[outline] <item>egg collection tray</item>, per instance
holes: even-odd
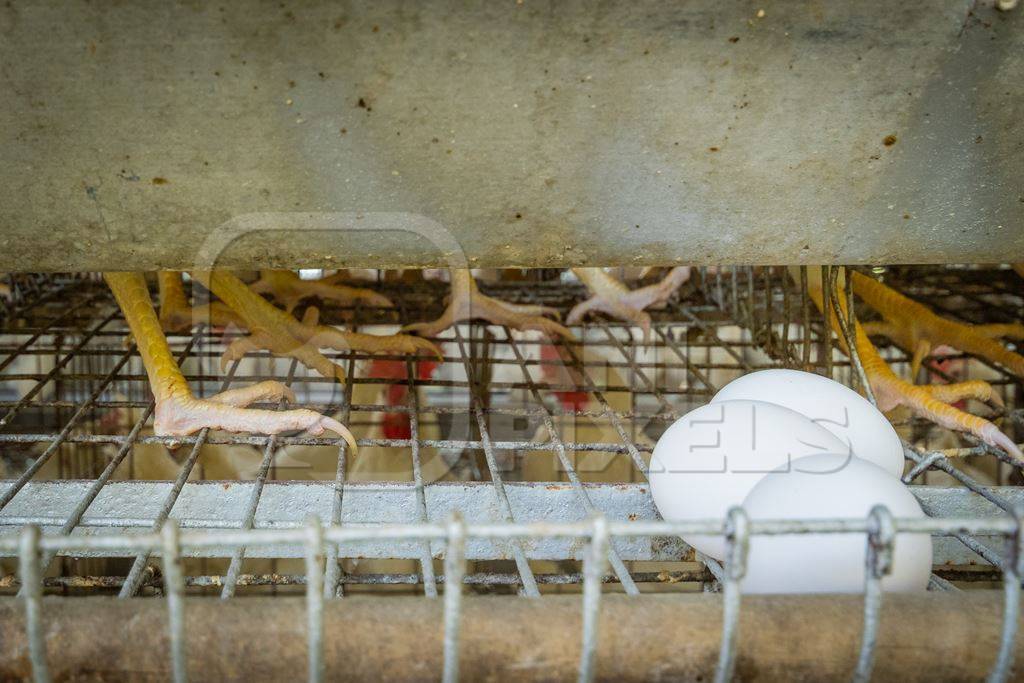
[[[705,268],[653,317],[651,335],[611,319],[592,319],[572,329],[583,342],[579,347],[485,323],[458,324],[437,337],[445,358],[437,363],[342,352],[327,355],[348,370],[344,385],[305,372],[292,361],[257,353],[220,368],[219,357],[232,332],[204,328],[168,338],[184,372],[199,395],[272,377],[290,383],[301,406],[340,417],[357,435],[361,452],[354,457],[335,439],[294,434],[269,437],[206,432],[183,439],[153,436],[147,378],[113,297],[96,276],[14,275],[0,325],[0,467],[0,591],[27,595],[25,638],[35,667],[46,667],[41,595],[165,595],[169,606],[170,660],[176,673],[185,669],[184,595],[305,594],[308,604],[310,672],[322,671],[323,610],[336,598],[361,593],[444,594],[443,670],[457,675],[462,595],[582,593],[580,678],[597,676],[597,628],[603,593],[724,592],[718,677],[735,673],[741,578],[750,535],[782,530],[735,514],[724,521],[730,544],[724,564],[695,553],[679,536],[722,529],[723,521],[685,524],[661,522],[651,498],[645,472],[653,445],[668,426],[738,376],[776,366],[809,369],[856,387],[858,375],[802,289],[783,269]],[[872,545],[856,674],[865,677],[872,669],[882,595],[878,586],[895,530],[932,532],[935,557],[930,590],[949,594],[1001,585],[1005,595],[1003,620],[991,672],[998,681],[1010,675],[1020,586],[1021,472],[1006,454],[912,417],[895,415],[908,464],[903,478],[930,518],[916,522],[875,515],[863,520],[828,520],[784,527],[798,533],[866,532]],[[1005,268],[951,267],[889,267],[885,281],[939,313],[967,322],[1019,322],[1024,305],[1024,281]],[[320,319],[363,331],[383,332],[440,314],[447,286],[437,282],[395,282],[383,277],[370,285],[392,298],[395,308],[324,306]],[[928,358],[924,372],[935,382],[981,377],[993,384],[1006,407],[995,417],[1012,437],[1024,427],[1021,381],[996,366],[958,353]],[[479,286],[483,292],[502,300],[550,305],[565,314],[585,291],[559,271],[531,271]],[[883,347],[882,352],[897,373],[909,373],[910,357],[896,347]],[[159,477],[150,468],[155,452],[167,467]]]

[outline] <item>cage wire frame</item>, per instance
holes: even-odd
[[[54,519],[7,519],[4,523],[22,526],[19,536],[0,537],[0,554],[17,554],[33,677],[48,681],[47,655],[42,637],[42,570],[56,556],[91,550],[134,553],[136,558],[121,590],[122,597],[136,594],[151,554],[162,556],[174,678],[185,681],[187,656],[183,621],[185,581],[180,564],[184,550],[226,546],[236,547],[221,597],[233,595],[245,548],[301,545],[305,555],[309,679],[320,680],[323,674],[323,606],[341,584],[337,559],[341,544],[377,539],[418,541],[427,550],[420,562],[425,595],[437,596],[437,583],[444,583],[444,681],[458,679],[459,632],[467,543],[474,538],[507,541],[518,568],[523,595],[539,596],[536,579],[522,550],[522,542],[548,538],[573,538],[585,541],[582,577],[583,612],[579,680],[594,680],[597,648],[597,619],[608,566],[629,595],[638,592],[635,583],[614,549],[617,540],[641,537],[672,537],[700,533],[725,533],[728,549],[724,564],[699,555],[723,592],[722,643],[715,678],[728,681],[735,669],[741,590],[750,535],[793,533],[865,533],[867,546],[863,631],[854,680],[867,680],[873,667],[882,579],[891,568],[892,545],[897,532],[915,532],[955,538],[1002,571],[1004,595],[1002,636],[988,680],[1003,681],[1010,675],[1019,610],[1022,563],[1022,512],[1013,502],[954,467],[947,452],[917,450],[904,441],[905,456],[914,464],[903,480],[909,484],[928,469],[941,470],[1006,513],[1002,517],[895,519],[882,507],[860,520],[750,521],[740,507],[732,509],[725,520],[678,523],[658,521],[622,522],[608,519],[593,504],[566,454],[579,445],[563,443],[552,423],[557,414],[545,404],[517,342],[504,330],[525,382],[551,437],[549,449],[557,455],[588,518],[584,522],[524,523],[515,521],[494,452],[526,446],[492,439],[487,424],[488,411],[466,349],[473,341],[457,326],[451,331],[466,372],[471,412],[481,436],[473,446],[483,450],[503,519],[487,523],[468,523],[455,515],[443,523],[428,521],[423,497],[425,484],[418,474],[413,483],[419,514],[417,523],[359,527],[340,524],[346,452],[344,441],[295,437],[232,437],[231,442],[264,446],[264,455],[242,524],[236,529],[182,529],[170,513],[203,444],[211,441],[207,430],[189,438],[175,440],[192,448],[148,533],[131,536],[116,534],[71,535],[121,459],[141,439],[170,443],[170,439],[138,436],[154,407],[151,400],[126,437],[103,437],[121,446],[57,534],[42,534],[39,527]],[[286,528],[254,528],[255,512],[276,444],[336,445],[339,452],[331,521],[326,527],[318,516]],[[801,271],[799,299],[804,332],[797,356],[788,349],[791,297],[789,281],[782,275],[783,333],[774,336],[772,272],[733,268],[729,274],[702,269],[701,287],[706,296],[752,333],[751,343],[809,361],[812,339],[805,270]],[[78,420],[92,408],[135,351],[128,346],[57,435],[0,434],[0,443],[48,442],[47,451],[0,498],[1,511],[63,443],[90,443],[98,440],[71,433]],[[67,354],[0,418],[0,429],[118,315],[116,310],[91,325]],[[852,287],[837,287],[838,267],[823,270],[825,296],[840,319],[843,336],[849,341],[855,317]],[[605,399],[602,391],[584,371],[581,376],[624,443],[613,446],[644,471],[643,459],[620,414]],[[593,323],[621,353],[630,372],[656,397],[669,420],[680,416],[613,331],[613,322]],[[53,326],[103,296],[99,288],[54,318],[46,329],[37,330],[0,364],[0,372]],[[697,380],[713,388],[671,334],[655,324],[655,336]],[[417,406],[406,406],[413,434],[411,440],[378,440],[372,444],[409,446],[418,473]],[[832,337],[826,326],[816,335],[827,374],[833,371]],[[444,577],[435,577],[429,557],[430,542],[444,542]],[[673,311],[716,338],[714,328],[676,301]],[[1007,546],[1001,554],[972,537],[981,534],[1002,536]],[[347,382],[341,406],[307,406],[316,409],[340,408],[351,415],[351,382]],[[855,379],[866,385],[863,369],[854,352],[848,363]],[[183,360],[201,340],[202,330],[196,330],[178,356]],[[981,444],[965,450],[1008,458],[1003,452]],[[237,379],[237,360],[223,379],[222,389]],[[58,297],[59,291],[36,286],[39,299]],[[758,305],[757,278],[765,280],[763,310]],[[935,575],[931,586],[943,590],[957,589]],[[354,354],[338,354],[353,374]],[[406,358],[409,387],[418,382]],[[295,381],[296,363],[291,362],[287,381]],[[840,309],[840,296],[845,296],[847,316]],[[734,353],[744,372],[752,369]],[[7,315],[18,314],[17,302]]]

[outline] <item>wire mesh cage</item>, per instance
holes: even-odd
[[[344,384],[307,371],[294,360],[255,352],[222,366],[220,356],[239,331],[201,326],[168,340],[197,396],[274,377],[294,388],[298,405],[335,416],[354,431],[361,451],[354,458],[341,439],[290,433],[267,437],[204,430],[190,437],[155,436],[147,377],[116,303],[99,278],[67,275],[18,276],[2,313],[3,376],[0,427],[0,591],[26,596],[26,635],[33,672],[49,673],[41,616],[42,595],[165,596],[170,609],[169,658],[178,677],[188,670],[183,596],[306,595],[310,677],[324,675],[324,609],[337,598],[363,593],[443,594],[443,671],[448,680],[458,676],[462,593],[533,597],[582,592],[579,678],[597,676],[598,622],[603,593],[724,592],[718,679],[727,680],[737,667],[740,580],[751,533],[865,533],[870,549],[857,677],[871,675],[886,554],[897,529],[931,533],[935,550],[932,593],[1001,586],[1006,597],[999,649],[991,654],[993,680],[1009,677],[1019,603],[1020,463],[1001,450],[909,415],[891,416],[904,442],[907,467],[903,479],[929,516],[927,520],[894,520],[882,510],[863,520],[822,520],[789,526],[747,520],[742,510],[706,523],[661,522],[648,490],[647,469],[653,446],[666,428],[734,378],[760,369],[786,367],[818,372],[856,388],[864,386],[863,369],[844,352],[807,295],[806,268],[798,278],[781,268],[702,268],[663,308],[652,310],[651,332],[611,319],[593,319],[573,328],[581,345],[483,322],[458,324],[437,336],[442,360],[348,352],[328,354],[347,371]],[[881,269],[873,275],[943,315],[972,323],[1016,323],[1024,310],[1024,282],[1007,268],[947,267]],[[321,321],[383,334],[440,315],[447,287],[444,283],[378,274],[371,286],[394,301],[394,307],[322,305]],[[1020,379],[999,365],[952,349],[937,349],[924,360],[918,378],[931,384],[982,378],[995,388],[1001,407],[975,405],[1015,438],[1024,416]],[[505,301],[550,306],[564,314],[585,295],[581,285],[560,271],[527,271],[481,282],[481,290]],[[725,564],[697,553],[679,538],[688,533],[724,530],[731,545]],[[863,321],[872,317],[830,271],[823,272],[827,300],[847,300]],[[894,345],[880,345],[884,358],[902,376],[910,375],[912,355]]]

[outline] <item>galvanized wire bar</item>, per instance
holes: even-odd
[[[485,417],[481,407],[482,401],[479,395],[476,383],[472,381],[475,374],[469,358],[466,353],[466,344],[458,325],[453,328],[470,389],[469,393],[470,407],[474,415],[481,438],[484,454],[499,507],[503,520],[510,522],[514,519],[502,477],[494,453],[494,446],[491,441]],[[532,597],[539,597],[540,594],[531,568],[521,545],[515,542],[511,548],[516,565],[522,579],[522,583],[525,594]]]
[[[24,585],[24,595],[26,622],[26,630],[29,646],[29,653],[33,678],[36,683],[45,683],[50,680],[45,641],[43,637],[42,616],[42,589],[40,559],[40,533],[39,528],[31,525],[23,528],[18,540],[20,555],[19,569]]]
[[[343,438],[338,448],[334,493],[332,502],[331,525],[337,525],[341,523],[344,497],[344,484],[346,477],[347,453],[348,444]],[[324,598],[341,597],[343,593],[342,570],[338,555],[338,547],[333,544],[329,544],[326,549],[326,565],[324,585]],[[349,422],[351,412],[353,381],[346,381],[344,391],[343,406],[340,420],[344,425]],[[346,378],[354,378],[355,368],[355,359],[349,359],[346,371]]]
[[[277,435],[272,435],[265,438],[265,444],[263,456],[247,505],[246,512],[239,528],[246,529],[252,528],[259,502],[274,458],[277,445]],[[237,581],[245,554],[245,546],[239,546],[232,555],[220,597],[226,599],[234,596]],[[291,386],[298,364],[297,359],[292,358],[284,386]],[[278,403],[277,410],[283,408],[286,401],[282,398]]]
[[[749,548],[750,523],[745,511],[739,507],[733,507],[728,512],[725,525],[726,550],[725,577],[723,584],[723,620],[722,643],[715,675],[715,683],[726,683],[732,680],[736,664],[741,596],[740,584],[746,573],[746,565]]]
[[[408,389],[406,400],[410,408],[409,418],[411,442],[410,453],[412,462],[417,514],[419,520],[424,522],[428,521],[420,454],[418,401],[417,390],[413,383],[416,374],[414,362],[410,360],[406,360],[407,383]],[[424,592],[427,597],[437,597],[438,595],[430,544],[425,543],[420,561],[424,587]]]
[[[583,572],[584,576],[583,597],[582,638],[579,673],[578,679],[579,683],[589,683],[596,678],[596,659],[599,635],[598,631],[600,611],[601,588],[605,571],[610,543],[608,523],[604,515],[598,514],[592,518],[593,528],[585,557]]]
[[[846,316],[843,315],[842,305],[840,304],[838,283],[839,267],[831,267],[831,280],[829,290],[831,294],[830,307],[840,328],[852,366],[856,370],[855,374],[864,390],[865,394],[872,405],[877,405],[877,401],[860,359],[856,344],[856,328],[857,322],[854,314],[852,280],[847,272],[845,280],[846,289],[847,309]],[[830,336],[830,332],[826,331],[826,336]]]
[[[865,574],[864,619],[861,643],[857,664],[853,679],[857,683],[865,683],[870,680],[875,656],[882,596],[882,578],[891,573],[893,561],[893,548],[895,541],[895,533],[892,515],[885,506],[875,506],[869,514],[869,531],[867,535],[867,545]]]
[[[187,669],[186,642],[184,615],[184,584],[180,553],[180,532],[177,522],[173,518],[167,520],[161,529],[162,551],[162,563],[164,579],[164,587],[168,608],[170,651],[172,661],[173,679],[176,683],[184,683],[188,680]]]
[[[830,326],[827,313],[825,316],[825,333],[821,336],[822,346],[823,363],[826,377],[834,380],[833,371],[833,353],[832,336],[830,330]],[[831,267],[824,264],[821,269],[822,294],[823,308],[827,308],[832,300],[832,292]]]
[[[308,681],[315,683],[323,679],[324,671],[323,651],[324,573],[324,563],[325,559],[323,529],[319,517],[311,514],[306,521],[306,591],[307,615]],[[237,585],[237,575],[235,579]]]
[[[1009,536],[1003,566],[1003,586],[1005,598],[1003,612],[1003,625],[999,651],[993,667],[987,679],[988,683],[1002,683],[1008,679],[1013,666],[1016,646],[1016,638],[1020,613],[1021,581],[1024,574],[1024,508],[1015,508],[1013,514],[1016,530]]]
[[[447,539],[444,563],[446,583],[444,593],[444,665],[442,680],[446,683],[455,683],[459,677],[459,660],[462,598],[465,569],[465,545],[466,541],[465,526],[460,516],[456,513],[447,522]]]

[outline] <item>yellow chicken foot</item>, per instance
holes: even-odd
[[[592,294],[591,298],[575,306],[570,312],[565,321],[569,324],[577,324],[590,312],[602,312],[612,316],[638,325],[643,329],[645,340],[649,338],[651,317],[645,312],[645,308],[663,306],[677,289],[690,279],[691,267],[681,266],[671,269],[667,276],[658,283],[632,290],[602,268],[576,268],[572,269],[578,278],[585,284]]]
[[[943,344],[999,364],[1018,377],[1024,378],[1024,357],[1008,349],[996,339],[1004,337],[1019,339],[1024,337],[1024,325],[1008,324],[976,326],[957,322],[936,315],[928,307],[861,273],[853,272],[852,279],[854,292],[882,316],[887,324],[872,327],[872,331],[886,336],[902,348],[913,354],[918,365],[932,348]]]
[[[478,319],[520,330],[536,330],[552,336],[559,336],[567,340],[576,341],[572,332],[558,322],[544,317],[544,315],[558,315],[554,308],[538,305],[527,305],[507,303],[481,294],[468,269],[451,269],[451,298],[442,316],[434,321],[409,324],[402,328],[402,332],[410,332],[425,336],[435,336],[454,324],[474,319]]]
[[[190,330],[196,323],[204,323],[214,327],[226,327],[232,324],[238,327],[244,326],[241,319],[223,303],[215,301],[208,304],[193,307],[188,304],[180,272],[172,271],[160,271],[158,275],[159,293],[159,319],[164,332],[184,332]]]
[[[229,391],[204,400],[194,396],[172,355],[152,304],[144,277],[140,273],[110,272],[103,275],[113,293],[137,342],[155,399],[154,430],[157,435],[186,436],[204,428],[219,429],[234,432],[250,432],[269,434],[303,429],[316,436],[329,429],[345,439],[354,452],[356,448],[355,439],[345,426],[331,418],[307,409],[279,411],[246,408],[251,402],[267,399],[293,398],[290,390],[277,382],[262,382],[249,388]]]
[[[333,276],[312,281],[302,280],[296,272],[285,270],[262,270],[260,279],[250,286],[253,291],[263,294],[269,293],[290,312],[304,299],[316,297],[326,301],[335,301],[345,304],[360,302],[369,306],[390,308],[394,305],[387,297],[372,290],[338,283]]]
[[[1024,460],[1024,456],[1013,441],[988,420],[959,410],[947,404],[965,398],[995,401],[995,395],[990,385],[981,381],[942,385],[916,386],[899,378],[879,354],[858,321],[854,329],[855,349],[875,396],[879,409],[886,413],[901,404],[923,418],[947,428],[972,434],[991,446],[1000,447],[1019,460]],[[816,268],[808,268],[808,292],[820,311],[825,312],[820,270]],[[827,307],[831,327],[837,334],[840,346],[849,356],[849,351],[833,308]],[[846,312],[845,301],[840,298],[840,308],[845,320]],[[790,274],[799,282],[799,272],[793,267]]]
[[[265,349],[276,355],[296,358],[301,363],[325,376],[344,380],[344,369],[328,359],[320,352],[320,348],[371,353],[411,354],[428,353],[441,358],[440,350],[427,340],[403,334],[382,336],[342,331],[335,328],[316,324],[315,320],[308,317],[302,322],[273,305],[254,292],[233,274],[220,271],[195,271],[194,278],[223,300],[240,318],[251,334],[232,343],[221,358],[222,366],[254,350]]]

